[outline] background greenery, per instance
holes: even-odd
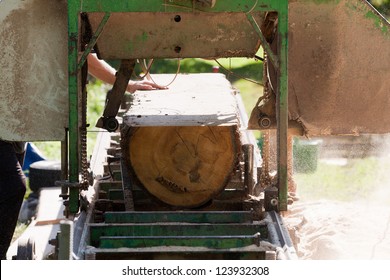
[[[382,14],[389,19],[390,15],[390,0],[370,0],[369,2]]]

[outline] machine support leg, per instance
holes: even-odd
[[[278,172],[279,205],[279,211],[287,211],[288,176],[287,168],[288,164],[288,91],[288,31],[288,9],[286,5],[286,8],[278,12],[278,26],[279,40],[278,45],[280,61],[279,69],[277,95],[278,99],[277,114],[277,150]]]
[[[104,110],[103,115],[97,122],[96,127],[103,128],[111,132],[118,130],[119,125],[115,118],[118,112],[129,81],[134,69],[136,60],[122,60],[118,71],[116,74],[116,79],[112,89],[108,96],[106,105]]]
[[[79,6],[77,5],[78,1],[68,1],[68,83],[69,105],[69,183],[77,183],[79,180],[79,100],[78,96],[79,90],[79,83],[77,67],[78,63],[78,51],[79,47],[78,43],[79,39]],[[76,187],[69,190],[69,211],[72,213],[77,213],[79,209],[79,191]]]
[[[59,246],[59,254],[58,256],[59,260],[72,260],[73,246],[73,222],[71,221],[61,221],[60,224]]]

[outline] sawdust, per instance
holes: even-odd
[[[3,97],[0,107],[2,114],[0,121],[0,137],[9,140],[62,140],[64,136],[64,128],[67,122],[67,77],[66,73],[67,55],[67,20],[65,11],[67,2],[63,0],[35,0],[23,1],[7,0],[1,2],[0,21],[0,91]]]
[[[375,17],[371,6],[364,1],[356,0],[326,1],[316,1],[297,0],[289,2],[289,22],[288,33],[289,37],[288,78],[289,127],[298,126],[302,127],[304,134],[309,136],[324,135],[356,135],[366,133],[390,133],[390,116],[387,112],[390,105],[388,94],[390,90],[390,24],[383,19]],[[258,127],[258,116],[264,114],[273,119],[275,112],[269,113],[268,107],[265,103],[260,112],[253,110],[249,124],[250,129]],[[277,72],[270,64],[269,77],[272,88],[276,89]],[[271,48],[275,50],[277,44],[275,39],[271,44]]]
[[[390,102],[388,96],[390,85],[390,35],[379,28],[375,28],[375,22],[366,15],[373,11],[364,1],[346,0],[321,4],[299,0],[290,4],[289,23],[289,55],[289,112],[292,119],[301,121],[306,129],[306,133],[310,135],[376,133],[390,132],[388,109]],[[387,25],[383,20],[383,25]]]
[[[300,202],[291,207],[290,213],[284,219],[294,233],[297,244],[297,253],[300,259],[319,260],[342,259],[356,260],[361,259],[365,260],[374,259],[390,259],[390,230],[389,226],[390,216],[390,206],[381,204],[376,201],[359,201],[352,203],[339,202],[323,200],[309,203]],[[389,191],[386,196],[389,197]]]
[[[362,174],[375,178],[369,193],[365,195],[361,195],[353,201],[344,201],[333,199],[311,200],[304,197],[290,206],[284,218],[296,247],[297,253],[300,259],[319,260],[338,259],[351,260],[390,259],[390,176],[377,170],[372,170]],[[384,154],[389,155],[389,146],[381,148]],[[321,188],[321,181],[317,186]],[[346,180],[347,184],[353,181]],[[300,187],[298,184],[298,195]],[[376,174],[367,173],[372,172]]]

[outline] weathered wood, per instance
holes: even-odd
[[[181,74],[177,76],[170,74],[151,75],[153,79],[157,84],[166,85],[173,81],[168,90],[139,91],[134,94],[133,103],[130,109],[123,117],[123,123],[131,127],[140,126],[221,126],[239,125],[238,108],[236,100],[234,96],[235,92],[230,83],[223,74],[211,73],[206,74],[195,74],[185,75]]]

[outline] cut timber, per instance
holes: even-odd
[[[156,126],[228,126],[239,125],[238,108],[236,100],[234,96],[235,92],[230,83],[223,74],[213,73],[206,74],[180,74],[175,79],[175,75],[169,74],[152,75],[153,80],[157,83],[162,85],[166,85],[173,81],[168,90],[141,91],[134,93],[133,103],[130,109],[123,117],[123,123],[131,127]]]
[[[177,76],[174,83],[170,85],[168,90],[158,91],[144,91],[135,93],[132,106],[123,118],[122,142],[123,154],[125,158],[132,178],[152,195],[168,205],[183,208],[198,207],[208,202],[221,192],[229,181],[232,174],[236,169],[240,152],[240,139],[238,131],[239,123],[237,103],[234,97],[234,90],[224,76],[220,74],[192,74]],[[173,79],[175,75],[155,75],[154,80],[162,84],[166,84]]]

